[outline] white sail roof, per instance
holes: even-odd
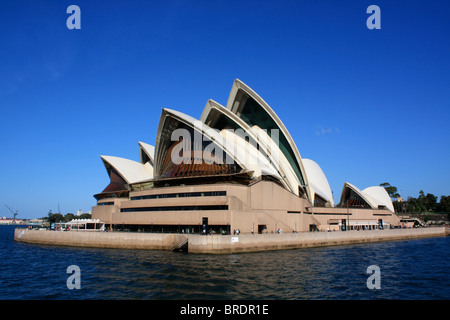
[[[109,166],[115,169],[120,176],[129,184],[135,183],[143,181],[153,179],[153,167],[149,165],[145,165],[135,161],[123,158],[111,156],[101,156],[102,159],[109,174]]]
[[[305,159],[305,157],[302,161],[307,175],[309,184],[313,187],[314,192],[312,202],[313,204],[314,202],[315,193],[319,195],[328,202],[332,206],[334,206],[334,201],[332,192],[327,179],[323,171],[319,165],[314,161],[310,159]]]
[[[344,198],[346,189],[348,189],[352,190],[359,196],[373,209],[379,208],[376,202],[368,195],[364,193],[358,188],[352,184],[348,182],[345,182],[341,196],[341,204],[345,203],[344,202]]]
[[[146,153],[145,154],[149,159],[149,161],[153,167],[154,163],[154,161],[155,147],[151,145],[140,141],[139,144],[140,156],[141,160],[140,158],[142,164],[145,164],[147,161],[144,162],[143,155],[142,153]]]
[[[353,190],[357,194],[364,200],[366,201],[369,206],[373,209],[377,209],[380,207],[385,207],[389,210],[394,213],[394,208],[391,200],[387,192],[384,188],[379,186],[375,186],[369,187],[363,190],[358,189],[357,187],[347,182],[344,184],[343,191],[341,197],[341,204],[344,204],[344,197],[346,188]]]
[[[394,209],[392,201],[389,195],[385,189],[386,188],[384,188],[380,186],[372,186],[362,190],[363,193],[371,197],[378,205],[379,206],[384,206],[389,210],[394,213]]]
[[[249,143],[243,138],[238,135],[231,130],[224,129],[220,132],[223,137],[228,150],[234,149],[233,153],[235,154],[238,159],[243,162],[247,170],[254,172],[252,177],[258,177],[264,175],[269,175],[274,177],[279,180],[281,180],[281,177],[268,160],[264,157],[262,153],[257,150],[253,145]]]
[[[267,103],[253,90],[239,79],[235,79],[227,103],[227,108],[237,115],[241,118],[251,122],[256,119],[250,119],[247,117],[243,116],[245,101],[247,101],[245,94],[256,102],[259,106],[259,119],[263,118],[266,119],[270,118],[276,126],[281,132],[280,137],[280,148],[285,155],[293,169],[300,183],[299,185],[305,188],[309,199],[311,200],[311,195],[312,191],[308,184],[307,176],[306,176],[301,157],[296,145],[289,132],[277,115]],[[268,129],[258,123],[249,124],[250,126],[257,125],[261,128]]]
[[[246,167],[245,160],[241,154],[236,152],[236,151],[231,144],[226,142],[223,135],[221,135],[219,131],[210,127],[206,125],[200,121],[190,116],[178,111],[164,108],[161,117],[158,133],[156,150],[157,154],[157,160],[160,161],[164,155],[160,154],[162,153],[161,148],[163,147],[161,143],[160,132],[162,129],[166,120],[166,118],[170,117],[174,118],[192,128],[198,132],[207,139],[214,142],[216,144],[234,160],[241,168],[245,170],[250,170]],[[158,168],[160,165],[158,162]],[[203,137],[200,138],[203,140]]]
[[[249,139],[248,144],[253,146],[261,155],[258,156],[266,159],[277,173],[283,186],[298,196],[298,186],[301,185],[288,161],[275,142],[270,137],[267,132],[256,126],[251,127],[234,113],[212,100],[209,100],[205,107],[201,117],[202,122],[212,123],[213,112],[224,115],[238,127],[239,127],[236,132],[242,128],[242,135]]]
[[[275,167],[278,170],[282,173],[282,180],[286,182],[290,189],[294,194],[299,195],[298,187],[301,185],[292,167],[289,162],[281,151],[276,143],[269,136],[266,131],[262,129],[255,125],[251,129],[255,134],[257,138],[258,144],[265,150],[268,155],[271,162]]]
[[[310,159],[302,159],[296,145],[287,129],[272,108],[255,92],[237,78],[234,82],[225,107],[212,100],[208,101],[199,120],[181,112],[169,109],[163,109],[158,127],[155,147],[143,142],[139,142],[140,163],[123,158],[108,156],[101,156],[110,175],[112,167],[129,184],[150,180],[155,178],[159,179],[164,165],[164,175],[167,175],[174,163],[170,163],[171,158],[166,158],[168,151],[176,147],[172,140],[176,129],[185,128],[202,137],[201,144],[206,140],[214,141],[213,147],[221,148],[227,157],[231,157],[238,166],[233,167],[236,171],[242,170],[253,173],[253,177],[269,175],[275,178],[288,190],[297,195],[306,191],[307,198],[313,206],[316,195],[326,200],[330,206],[334,206],[334,199],[327,179],[323,171],[317,163]],[[384,188],[376,186],[367,188],[362,191],[346,181],[341,198],[341,204],[346,191],[352,190],[364,200],[372,208],[385,207],[394,213],[392,202]],[[196,150],[208,151],[209,159],[205,162],[216,159],[214,149],[199,148],[197,144]],[[197,143],[194,137],[193,143]]]

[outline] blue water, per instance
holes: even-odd
[[[435,238],[354,245],[226,255],[209,255],[137,250],[75,248],[26,244],[13,241],[14,226],[0,226],[0,299],[46,299],[53,300],[68,299],[72,300],[85,299],[171,299],[184,300],[229,299],[233,300],[250,299],[302,300],[307,299],[399,299],[403,300],[418,299],[423,300],[450,299],[450,237]],[[65,272],[70,265],[77,265],[80,269],[81,289],[68,289],[66,282],[70,274]],[[377,265],[380,269],[380,289],[368,289],[366,282],[369,276],[366,272],[369,265]]]

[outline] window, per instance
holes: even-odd
[[[371,208],[370,206],[365,199],[364,199],[353,190],[348,188],[343,192],[345,192],[343,202],[339,203],[341,207],[345,207],[347,206],[350,208]]]
[[[199,205],[195,206],[175,206],[153,207],[148,207],[128,208],[124,208],[119,211],[123,212],[135,212],[158,211],[193,211],[216,210],[228,210],[228,205],[208,205],[202,206]]]
[[[162,160],[159,175],[163,178],[191,177],[196,176],[212,176],[222,174],[233,174],[241,171],[241,167],[235,163],[225,163],[227,159],[233,159],[222,148],[212,141],[203,136],[200,141],[194,137],[202,134],[190,127],[186,126],[182,126],[178,128],[186,129],[189,133],[190,137],[185,139],[181,136],[178,141],[167,142],[168,147],[166,151],[163,150]],[[175,148],[178,157],[177,161],[173,162],[172,155]]]
[[[302,173],[300,171],[300,167],[297,162],[296,157],[286,137],[282,132],[282,131],[276,123],[272,118],[260,105],[260,104],[251,97],[245,94],[247,96],[240,111],[240,118],[246,122],[250,127],[257,125],[261,128],[266,129],[269,136],[271,135],[271,130],[274,129],[279,130],[280,133],[278,139],[279,147],[291,165],[299,179],[302,185],[304,185],[304,181]]]
[[[226,196],[226,191],[212,191],[208,192],[191,192],[181,193],[159,194],[151,195],[137,196],[131,197],[130,200],[136,200],[153,199],[172,198],[193,197],[199,197],[206,196],[204,197],[213,196]]]
[[[102,202],[100,203],[96,204],[99,206],[101,206],[114,205],[114,202]]]
[[[326,200],[317,194],[315,194],[314,202],[314,206],[317,207],[325,207],[327,202]]]

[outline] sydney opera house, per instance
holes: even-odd
[[[100,156],[111,181],[102,192],[94,195],[98,203],[93,208],[92,218],[101,220],[110,229],[148,232],[215,233],[229,234],[238,230],[242,233],[252,233],[299,232],[321,230],[337,231],[385,229],[400,225],[400,219],[395,213],[391,199],[383,187],[374,186],[361,190],[350,183],[344,183],[339,203],[335,203],[326,175],[314,160],[302,158],[296,145],[289,132],[272,108],[257,94],[240,80],[235,80],[225,107],[210,99],[207,103],[199,120],[170,108],[162,110],[154,145],[138,142],[140,162],[112,156]]]

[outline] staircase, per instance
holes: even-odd
[[[171,248],[171,251],[176,252],[187,252],[188,250],[188,238],[185,238],[184,240],[175,246]]]

